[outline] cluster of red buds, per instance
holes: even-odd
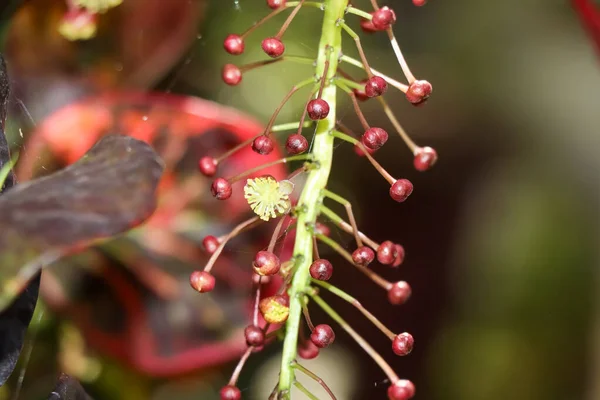
[[[293,86],[275,110],[262,133],[219,156],[208,155],[199,160],[199,171],[207,177],[215,177],[211,187],[212,195],[221,201],[232,197],[235,182],[244,181],[244,196],[255,215],[237,226],[228,234],[220,237],[208,236],[203,241],[204,248],[211,256],[204,269],[191,273],[191,286],[199,292],[210,292],[216,285],[211,270],[220,254],[231,239],[257,225],[273,219],[277,221],[269,245],[257,254],[250,264],[254,272],[255,296],[253,321],[244,331],[248,346],[229,382],[221,391],[221,399],[238,400],[242,394],[235,384],[248,356],[280,337],[284,338],[280,378],[270,398],[289,399],[292,385],[306,393],[306,389],[295,379],[295,372],[301,372],[316,380],[331,397],[336,398],[323,380],[300,364],[296,358],[312,359],[335,340],[335,332],[329,324],[312,324],[308,305],[315,304],[321,308],[368,353],[384,372],[391,383],[387,393],[390,400],[407,400],[414,396],[415,388],[411,381],[399,378],[387,363],[320,295],[321,290],[346,300],[390,339],[392,352],[400,356],[410,354],[415,339],[408,333],[394,333],[349,294],[328,282],[335,269],[330,261],[319,256],[318,245],[328,246],[385,291],[391,304],[398,305],[405,303],[412,293],[406,281],[389,282],[371,269],[375,261],[395,269],[403,263],[405,252],[401,245],[388,240],[378,243],[360,231],[349,201],[326,188],[332,162],[334,141],[339,140],[351,143],[359,155],[365,157],[390,185],[389,194],[394,201],[405,202],[414,189],[408,179],[396,179],[375,160],[373,154],[388,142],[389,134],[384,128],[370,125],[360,107],[360,102],[373,99],[379,103],[394,129],[413,154],[413,166],[419,171],[429,170],[438,160],[434,148],[416,145],[401,126],[383,95],[390,86],[402,91],[410,104],[423,105],[431,94],[432,86],[425,80],[416,79],[408,67],[392,29],[397,15],[388,7],[379,7],[376,0],[371,0],[373,11],[367,12],[354,7],[346,0],[303,1],[267,0],[267,4],[273,11],[242,34],[229,34],[224,41],[223,47],[231,56],[244,53],[248,36],[259,26],[287,10],[291,12],[277,33],[262,40],[261,47],[270,59],[241,66],[226,64],[221,72],[225,84],[234,86],[241,83],[244,75],[254,69],[285,61],[304,63],[315,66],[315,74]],[[323,25],[317,58],[313,59],[285,54],[284,33],[304,6],[324,10]],[[371,68],[363,48],[359,34],[346,24],[345,17],[352,14],[360,18],[360,26],[365,33],[386,32],[408,84],[403,84]],[[273,137],[277,132],[291,131],[284,144],[289,156],[230,177],[218,177],[218,168],[228,157],[248,145],[261,156],[271,153],[276,145]],[[349,97],[363,128],[362,135],[356,135],[336,118],[336,98],[338,90]],[[305,87],[310,89],[299,121],[275,125],[280,111],[292,96]],[[267,175],[250,178],[264,168],[299,161],[303,164],[282,181]],[[350,252],[330,237],[330,229],[324,221],[328,221],[354,237],[356,249]],[[355,42],[360,59],[349,57],[341,52],[342,33],[349,35]],[[279,243],[289,234],[293,234],[294,244],[292,255],[284,260]],[[261,285],[274,281],[279,282],[279,289],[271,296],[261,296]],[[342,64],[360,68],[366,76],[356,80],[342,68]],[[325,201],[332,201],[346,208],[347,220],[330,209]],[[298,197],[294,196],[294,178],[301,174],[307,175]],[[310,127],[314,128],[311,147],[303,133]],[[413,0],[413,5],[422,6],[426,1]]]
[[[98,15],[104,13],[110,9],[115,7],[121,4],[123,0],[66,0],[67,9],[58,28],[60,33],[67,39],[72,41],[81,40],[87,40],[92,38],[96,35],[97,29],[97,19]]]

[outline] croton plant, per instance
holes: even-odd
[[[387,397],[391,400],[406,400],[415,396],[415,384],[396,374],[385,359],[410,354],[415,340],[409,332],[393,332],[360,303],[363,292],[355,296],[327,281],[338,271],[355,267],[389,300],[390,308],[405,303],[411,295],[411,286],[400,278],[405,248],[389,239],[378,240],[361,231],[350,201],[329,189],[329,176],[334,165],[334,147],[343,142],[355,147],[357,163],[368,163],[388,182],[390,201],[407,202],[414,186],[398,172],[391,173],[375,160],[376,152],[395,134],[407,145],[406,157],[399,153],[399,163],[423,172],[433,167],[439,157],[433,148],[416,144],[403,129],[385,95],[388,90],[402,91],[408,105],[422,106],[432,93],[431,83],[412,74],[393,30],[397,17],[393,9],[371,0],[369,9],[357,8],[347,0],[298,1],[266,0],[271,12],[244,32],[233,32],[224,39],[223,49],[232,56],[243,54],[246,46],[261,46],[267,59],[240,66],[233,61],[223,66],[221,79],[230,86],[240,85],[255,69],[288,62],[312,65],[312,72],[291,87],[264,126],[238,112],[200,99],[155,93],[107,93],[64,107],[37,127],[28,142],[28,151],[19,163],[18,174],[28,182],[17,185],[5,136],[0,137],[0,162],[4,173],[3,194],[0,198],[1,320],[0,383],[4,383],[14,368],[40,291],[50,307],[71,317],[97,347],[152,375],[167,376],[240,357],[239,363],[220,393],[221,400],[242,399],[238,379],[248,358],[268,346],[283,345],[279,377],[269,398],[290,399],[294,387],[307,398],[318,398],[295,378],[300,373],[320,383],[325,396],[335,399],[325,376],[319,377],[301,362],[325,352],[343,330],[371,357],[388,381]],[[127,0],[67,0],[67,10],[58,31],[69,40],[87,40],[96,34],[96,23],[109,8],[122,7]],[[123,307],[114,311],[131,317],[120,333],[130,338],[126,342],[113,340],[114,320],[91,313],[92,305],[70,299],[59,271],[66,266],[71,289],[97,290],[104,279]],[[307,7],[320,10],[319,43],[313,58],[290,55],[286,50],[285,32]],[[373,69],[361,42],[361,34],[386,36],[406,83]],[[391,344],[389,354],[379,354],[352,326],[352,318],[367,318]],[[149,334],[173,322],[168,306],[172,301],[183,301],[188,307],[184,338]],[[232,226],[213,224],[214,232],[206,232],[197,218],[179,218],[198,207],[227,222],[249,215]],[[372,125],[360,106],[364,101],[379,103],[394,132]],[[355,133],[340,121],[340,97],[348,97],[363,129]],[[292,97],[301,95],[307,100],[295,121],[280,121],[280,111]],[[288,13],[282,25],[266,38],[253,41],[254,30],[282,13]],[[334,295],[350,304],[362,316],[344,317],[326,301]],[[222,316],[213,306],[246,298],[240,314]],[[348,250],[330,235],[331,224],[353,237],[354,247]],[[349,265],[336,265],[319,254],[322,245],[340,254]],[[2,125],[6,117],[9,78],[2,64]],[[270,240],[260,244],[242,240],[252,230],[270,231]],[[139,296],[157,299],[163,311],[148,316]],[[398,280],[389,281],[378,274],[376,263],[397,270]],[[74,264],[85,265],[94,279],[72,279]],[[309,312],[318,306],[336,325],[313,320]],[[38,160],[62,170],[39,178]],[[358,60],[345,53],[342,38],[347,35],[359,55]],[[247,251],[237,252],[235,261],[225,248],[244,245],[254,256],[243,258]],[[62,375],[58,387],[70,386],[81,392],[75,380]],[[126,232],[146,221],[144,226],[114,240],[99,241]],[[334,202],[342,206],[346,213],[340,216],[330,207]],[[75,137],[70,132],[84,126],[86,134]],[[423,6],[426,0],[411,0],[415,6]],[[185,275],[186,287],[175,278]],[[194,302],[199,295],[211,300]],[[175,348],[185,342],[186,351]]]

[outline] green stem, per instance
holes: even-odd
[[[302,314],[303,296],[310,284],[309,268],[313,251],[313,227],[319,213],[319,207],[322,201],[322,190],[326,187],[331,168],[333,152],[334,137],[328,133],[335,128],[336,120],[336,99],[337,89],[335,85],[328,85],[323,89],[322,98],[330,105],[330,112],[327,118],[319,121],[317,125],[312,152],[314,163],[319,167],[312,169],[309,173],[299,201],[302,211],[298,216],[296,237],[294,248],[294,255],[299,256],[297,265],[289,292],[290,304],[290,311],[286,326],[286,333],[284,341],[279,386],[282,399],[290,399],[290,390],[294,381],[294,371],[293,367],[297,352],[297,344]],[[338,22],[343,16],[348,5],[348,0],[326,0],[316,70],[316,76],[321,76],[325,68],[325,63],[332,48],[334,54],[341,54],[342,41],[341,28]],[[333,57],[330,61],[327,80],[331,79],[337,74],[338,61],[337,57]]]

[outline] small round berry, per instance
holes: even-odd
[[[241,400],[241,392],[236,386],[232,385],[228,385],[221,388],[220,393],[220,400]]]
[[[398,380],[389,387],[387,392],[389,400],[408,400],[414,397],[415,393],[415,386],[411,381],[407,380]]]
[[[276,9],[281,7],[285,5],[286,4],[286,0],[267,0],[267,5],[272,9]]]
[[[308,141],[303,135],[299,134],[292,134],[287,138],[286,145],[286,149],[288,153],[293,154],[300,154],[305,152],[308,148]]]
[[[362,18],[360,22],[360,26],[364,33],[369,34],[370,34],[374,33],[378,31],[373,24],[371,20],[363,18]]]
[[[329,237],[331,233],[331,229],[329,228],[330,227],[319,222],[316,222],[315,225],[315,231],[314,229],[315,234],[320,234]]]
[[[388,291],[388,299],[391,304],[396,305],[404,304],[410,296],[412,292],[410,287],[408,283],[404,281],[400,281],[394,283]]]
[[[308,360],[316,358],[319,354],[320,350],[319,349],[312,341],[308,340],[307,340],[301,345],[299,345],[297,350],[298,352],[298,356],[303,359]]]
[[[414,154],[414,159],[413,163],[416,170],[423,172],[428,170],[434,166],[438,159],[437,152],[432,147],[427,146],[425,147],[421,147],[416,149]]]
[[[235,55],[239,55],[243,53],[245,48],[243,39],[240,35],[234,34],[229,34],[224,41],[224,49],[230,54]]]
[[[320,120],[325,118],[328,116],[330,109],[329,105],[326,100],[320,99],[313,99],[308,103],[307,107],[307,111],[310,119],[315,120]]]
[[[328,281],[331,277],[333,272],[333,268],[332,263],[325,259],[316,259],[311,265],[309,269],[311,277],[317,280],[324,281]]]
[[[231,197],[232,193],[232,188],[231,183],[227,180],[223,178],[218,178],[213,181],[211,188],[211,192],[214,197],[220,200],[225,200]]]
[[[203,239],[202,244],[205,250],[208,254],[212,254],[216,251],[220,244],[219,240],[214,236],[210,235],[208,235]]]
[[[282,55],[285,51],[285,47],[282,41],[275,37],[271,37],[263,40],[261,46],[264,52],[269,56],[273,58],[276,58]]]
[[[215,158],[211,157],[203,157],[199,160],[198,165],[199,169],[201,173],[205,176],[209,177],[213,176],[216,172],[217,168],[217,161]]]
[[[286,321],[289,315],[289,302],[287,298],[282,295],[275,295],[262,299],[259,304],[259,309],[265,320],[269,323],[276,324],[280,324]]]
[[[365,153],[362,147],[357,144],[355,145],[354,146],[354,150],[357,155],[361,157],[365,156]],[[376,150],[374,150],[367,148],[363,145],[366,150],[370,156],[371,155],[374,154]]]
[[[416,80],[410,84],[406,93],[406,97],[408,101],[414,105],[419,105],[426,101],[429,97],[432,91],[432,85],[428,81],[424,80]]]
[[[413,0],[413,4],[416,6],[421,7],[419,6],[424,6],[427,2],[427,0]]]
[[[248,346],[252,347],[263,346],[265,341],[265,334],[262,329],[255,325],[248,325],[244,331],[245,339]]]
[[[364,145],[368,148],[372,150],[376,150],[380,148],[387,142],[388,138],[388,134],[383,128],[372,127],[367,130],[362,136],[361,140]]]
[[[373,76],[368,79],[365,85],[365,91],[366,95],[370,98],[380,96],[387,91],[387,82],[381,77],[377,76]]]
[[[413,185],[409,180],[405,179],[400,179],[395,181],[391,187],[389,191],[391,198],[398,202],[403,202],[409,197],[413,190]]]
[[[388,28],[396,22],[396,16],[393,10],[386,6],[384,6],[378,10],[373,13],[372,23],[373,27],[377,30],[384,30]]]
[[[380,263],[384,265],[390,265],[396,260],[397,256],[396,248],[394,243],[390,241],[385,241],[380,244],[377,250],[377,258]]]
[[[321,324],[316,326],[315,326],[311,334],[310,338],[312,343],[319,348],[324,348],[332,344],[335,338],[335,334],[333,330],[329,325],[325,324]]]
[[[281,265],[280,260],[274,253],[267,251],[259,251],[256,255],[253,264],[253,268],[255,273],[262,276],[269,276],[277,274],[279,272]]]
[[[403,263],[405,256],[405,251],[402,245],[398,244],[395,244],[395,247],[396,257],[392,265],[393,267],[397,267]]]
[[[392,344],[392,349],[395,354],[399,356],[404,356],[408,355],[412,351],[414,344],[414,339],[412,335],[406,332],[399,334],[393,339]]]
[[[222,70],[222,78],[224,82],[228,85],[233,86],[237,85],[241,82],[242,78],[242,73],[240,69],[236,66],[232,64],[225,64]]]
[[[365,101],[369,99],[370,97],[366,94],[365,90],[365,86],[367,82],[367,80],[365,80],[360,82],[363,88],[359,89],[355,88],[354,87],[353,92],[357,100],[361,101]]]
[[[361,246],[352,253],[352,258],[355,264],[364,267],[368,266],[375,258],[375,253],[370,247],[366,246]]]
[[[257,153],[263,155],[267,155],[271,153],[274,147],[274,142],[269,136],[261,135],[254,139],[252,145],[252,149]]]
[[[215,278],[210,273],[203,271],[193,271],[190,275],[190,284],[193,289],[201,293],[209,292],[213,290],[215,286]]]

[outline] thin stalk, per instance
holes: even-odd
[[[335,396],[331,390],[322,378],[321,378],[313,372],[307,369],[307,368],[296,362],[295,364],[294,362],[294,368],[300,371],[315,381],[320,385],[321,385],[331,398],[332,400],[336,400]]]
[[[340,21],[340,25],[346,32],[355,42],[361,60],[365,70],[369,78],[373,77],[373,73],[369,65],[361,43],[359,35],[347,25],[342,21]]]
[[[288,28],[292,21],[298,13],[304,2],[306,1],[302,0],[298,2],[298,3],[286,20],[279,31],[276,35],[275,38],[280,39]]]
[[[392,78],[374,69],[370,69],[373,73],[383,78],[386,82],[392,86],[396,87],[396,88],[404,93],[406,93],[408,89],[407,85],[403,84]],[[362,65],[361,61],[355,59],[345,55],[340,56],[340,61],[353,65],[362,69],[364,69],[364,65]]]
[[[215,251],[211,256],[204,269],[205,272],[210,272],[215,263],[228,241],[237,236],[240,232],[256,223],[260,221],[259,217],[255,216],[243,222],[238,225],[228,234],[221,240],[219,245]]]
[[[365,267],[355,264],[350,253],[348,252],[341,246],[336,242],[328,237],[317,233],[317,239],[321,241],[326,244],[343,257],[360,271],[364,274],[370,279],[378,285],[387,291],[392,287],[392,283],[388,281],[369,269]]]
[[[313,324],[309,313],[308,308],[306,304],[303,304],[303,305],[302,309],[305,320],[311,332],[314,330],[314,324]]]
[[[386,30],[394,52],[401,67],[405,76],[411,85],[416,79],[410,70],[397,41],[394,35],[392,28],[388,27]]]
[[[289,162],[301,160],[306,160],[311,159],[311,154],[304,154],[300,155],[292,156],[280,159],[267,163],[258,166],[243,172],[227,180],[231,183],[237,182],[238,181],[253,174],[258,171],[278,164],[285,164]]]
[[[378,96],[377,99],[381,104],[388,118],[402,139],[409,148],[414,155],[419,146],[414,143],[406,132],[402,127],[395,116],[393,112],[385,100],[382,96]]]
[[[269,252],[273,252],[275,246],[277,241],[279,238],[279,234],[281,230],[285,217],[281,217],[278,222],[275,228],[270,241],[267,251]]]
[[[362,305],[357,299],[351,296],[342,290],[326,282],[313,279],[312,278],[312,282],[326,289],[333,294],[339,297],[349,303],[357,309],[379,329],[391,340],[395,340],[394,339],[396,335],[390,330],[371,313],[365,308]]]
[[[385,170],[370,154],[363,144],[359,141],[352,137],[348,135],[338,131],[331,131],[332,136],[333,136],[346,141],[355,145],[359,147],[363,152],[375,169],[392,185],[397,180]]]
[[[315,82],[314,76],[313,78],[308,78],[293,86],[291,90],[286,95],[282,101],[278,106],[270,119],[264,132],[265,135],[269,135],[271,131],[271,127],[272,127],[278,115],[283,107],[287,102],[293,95],[295,93],[302,88],[310,84]]]
[[[387,376],[390,381],[394,382],[398,381],[398,377],[390,366],[376,350],[363,338],[338,314],[321,298],[317,295],[311,295],[311,297],[315,303],[319,305],[326,313],[342,327],[359,345],[378,365]]]
[[[229,381],[229,385],[230,385],[234,386],[237,382],[237,381],[245,363],[251,354],[253,350],[253,347],[248,347],[248,348],[239,361]]]
[[[331,220],[339,227],[343,230],[350,234],[354,234],[354,230],[353,230],[352,226],[345,221],[338,215],[330,209],[325,206],[321,206],[321,213],[328,217]],[[358,231],[358,234],[363,241],[368,245],[375,250],[378,250],[379,244],[371,239],[362,232]]]
[[[335,201],[344,206],[348,215],[352,229],[353,235],[354,233],[356,244],[357,242],[357,247],[362,247],[363,245],[362,241],[358,233],[359,232],[355,218],[352,209],[351,203],[346,199],[326,189],[323,192],[325,196]]]
[[[311,126],[312,125],[312,121],[307,121],[303,123],[296,122],[281,124],[276,125],[272,126],[271,131],[272,132],[279,132],[301,128],[306,128]]]
[[[372,16],[371,14],[360,9],[356,8],[352,6],[349,6],[346,10],[347,13],[356,15],[368,20],[372,20]]]
[[[246,72],[251,70],[283,61],[291,61],[304,64],[314,64],[314,60],[307,57],[299,56],[287,55],[282,56],[276,59],[263,60],[239,66],[239,68],[242,72]]]
[[[328,133],[335,128],[336,118],[336,102],[337,86],[329,85],[323,89],[322,98],[330,105],[330,112],[327,118],[318,121],[315,134],[312,153],[316,167],[310,170],[298,203],[302,210],[299,214],[293,255],[312,255],[313,235],[312,229],[319,213],[319,207],[321,200],[321,192],[327,185],[332,162],[334,143],[334,137]],[[300,326],[304,293],[308,289],[310,281],[309,267],[311,263],[309,257],[301,257],[298,261],[289,290],[290,306],[289,314],[286,324],[286,332],[284,340],[279,387],[279,391],[283,400],[288,400],[290,396],[290,390],[294,380],[293,363],[296,357],[298,337]],[[322,75],[329,52],[329,46],[333,49],[334,54],[340,54],[342,50],[342,41],[341,28],[338,23],[343,16],[349,0],[326,0],[316,70],[316,76]],[[332,79],[336,74],[338,63],[338,57],[333,57],[330,61],[329,70],[327,79]]]
[[[303,386],[300,382],[296,381],[295,380],[294,384],[298,389],[306,395],[309,399],[314,400],[319,400],[315,395],[310,392],[307,388]]]
[[[364,115],[361,110],[357,100],[356,96],[353,91],[344,84],[340,79],[336,79],[335,84],[348,94],[351,99],[354,109],[365,131],[371,128]]]

